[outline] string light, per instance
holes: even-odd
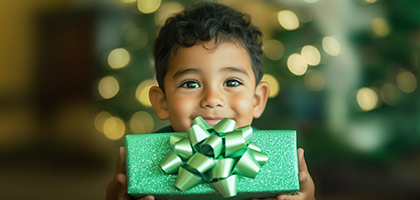
[[[133,133],[149,133],[153,131],[154,125],[154,121],[151,115],[148,113],[144,111],[141,111],[134,113],[130,121],[130,128]]]
[[[387,22],[382,18],[375,18],[372,22],[372,28],[375,34],[380,37],[384,37],[388,36],[390,32],[390,28]]]
[[[266,41],[263,47],[264,53],[269,59],[274,60],[278,60],[282,58],[284,52],[284,48],[282,43],[280,41],[272,39],[273,40],[270,40]]]
[[[305,60],[307,64],[311,66],[315,66],[319,64],[321,60],[321,56],[320,53],[317,48],[311,45],[307,45],[303,47],[301,51],[302,58]]]
[[[111,51],[108,57],[108,63],[111,68],[115,69],[119,69],[125,67],[130,61],[130,55],[128,51],[126,49],[122,48],[118,48]]]
[[[155,12],[159,7],[161,4],[161,0],[138,0],[137,3],[137,7],[139,11],[143,13],[148,14]]]
[[[155,15],[155,23],[160,26],[163,26],[167,18],[176,13],[181,12],[184,8],[180,3],[176,2],[167,2],[163,4],[162,5],[157,11]]]
[[[100,95],[105,99],[109,99],[113,97],[118,93],[120,88],[119,85],[118,81],[113,77],[112,76],[108,76],[101,79],[98,85],[98,90]]]
[[[375,91],[370,88],[368,88],[364,87],[364,88],[359,89],[357,93],[357,101],[360,107],[363,111],[368,111],[372,110],[377,106],[378,102],[378,97]]]
[[[157,83],[155,80],[151,79],[146,79],[148,80],[144,80],[141,84],[140,83],[136,90],[136,94],[135,94],[138,101],[143,105],[147,107],[151,107],[151,104],[149,98],[149,91],[151,87],[157,85]]]
[[[332,56],[338,56],[341,50],[341,46],[339,42],[333,37],[329,36],[327,36],[323,38],[322,43],[323,48],[325,52]]]
[[[296,14],[293,12],[289,10],[283,10],[278,12],[278,20],[281,26],[285,29],[290,31],[292,30],[296,30],[299,26],[299,20]]]
[[[269,98],[273,98],[277,96],[279,92],[280,88],[280,86],[276,78],[273,76],[269,74],[264,74],[262,81],[263,81],[267,82],[270,86],[270,89]]]
[[[105,111],[101,111],[103,112],[98,113],[95,118],[94,123],[95,127],[99,132],[104,133],[103,127],[105,122],[108,118],[112,117],[113,116],[109,113]]]
[[[290,72],[297,76],[301,76],[305,74],[307,70],[308,66],[307,64],[301,56],[301,55],[297,53],[293,53],[295,54],[290,55],[287,61],[287,66]]]
[[[396,80],[397,84],[401,91],[402,91],[406,93],[410,93],[414,92],[417,87],[417,81],[415,75],[409,71],[405,70],[400,70],[397,75]]]
[[[111,140],[117,140],[121,138],[125,133],[125,125],[121,118],[115,117],[110,117],[104,122],[103,129],[104,133],[107,138]]]

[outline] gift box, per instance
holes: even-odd
[[[161,164],[173,149],[170,143],[171,138],[188,138],[188,133],[155,133],[151,134],[141,134],[127,135],[125,139],[126,150],[127,182],[127,193],[136,198],[140,198],[149,194],[154,195],[156,199],[170,199],[174,200],[181,199],[187,200],[192,199],[208,200],[225,199],[215,188],[211,183],[201,183],[184,191],[174,186],[175,184],[178,174],[167,174],[162,169]],[[226,199],[240,199],[263,198],[275,197],[279,194],[292,194],[299,190],[298,167],[296,136],[296,131],[292,130],[258,130],[253,132],[251,142],[258,145],[262,152],[268,155],[268,159],[261,167],[255,177],[251,178],[239,175],[235,175],[236,181],[236,195]]]

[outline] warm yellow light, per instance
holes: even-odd
[[[135,133],[150,133],[153,131],[154,125],[154,121],[152,117],[149,113],[143,111],[139,111],[139,112],[134,113],[130,121],[130,127],[132,132]]]
[[[387,22],[382,18],[377,18],[373,20],[372,24],[372,28],[375,34],[381,37],[383,37],[388,36],[390,32],[390,28]]]
[[[100,95],[105,99],[109,99],[113,97],[118,93],[120,88],[119,85],[118,81],[113,77],[112,76],[108,76],[101,79],[98,85],[98,90]]]
[[[149,107],[151,107],[151,104],[149,98],[149,90],[152,86],[157,85],[156,81],[152,79],[149,79],[144,81],[140,84],[139,85],[136,90],[136,97],[139,102],[143,105]]]
[[[322,73],[316,70],[308,70],[304,77],[304,82],[307,87],[311,90],[315,91],[319,91],[323,89],[325,85],[325,79]]]
[[[111,68],[115,69],[119,69],[125,67],[130,61],[130,55],[128,51],[126,49],[122,48],[118,48],[111,51],[108,57],[108,63]]]
[[[124,135],[125,131],[125,125],[123,121],[120,118],[116,117],[109,117],[104,123],[103,129],[105,136],[109,139],[113,140],[117,140],[121,138]]]
[[[340,53],[341,49],[340,43],[333,37],[329,36],[327,36],[323,38],[322,43],[323,48],[325,52],[329,54],[329,55],[336,56]]]
[[[126,35],[126,43],[129,48],[136,50],[143,48],[147,43],[148,39],[148,35],[146,31],[144,29],[137,27],[136,27],[129,30]]]
[[[263,81],[267,82],[270,86],[270,89],[269,98],[273,98],[277,96],[279,92],[280,88],[280,86],[276,78],[273,76],[269,74],[264,74],[262,81]]]
[[[137,1],[138,0],[122,0],[123,3],[133,3]]]
[[[415,75],[409,71],[404,70],[400,70],[398,73],[396,78],[397,84],[401,91],[408,93],[411,93],[415,91],[417,87],[417,81]]]
[[[297,76],[301,76],[306,73],[308,66],[307,64],[301,56],[301,55],[297,53],[293,53],[295,54],[290,55],[287,61],[287,66],[290,72]]]
[[[381,91],[381,98],[383,101],[385,103],[389,105],[394,105],[398,103],[400,96],[400,92],[395,84],[391,83],[386,83],[382,86]]]
[[[160,26],[163,26],[167,18],[176,13],[181,12],[184,8],[180,3],[176,2],[167,2],[163,4],[162,5],[157,11],[155,15],[155,23]]]
[[[372,4],[376,2],[378,0],[365,0],[366,2]]]
[[[378,97],[375,91],[369,88],[364,87],[364,88],[359,89],[359,90],[357,93],[357,101],[360,107],[363,111],[368,111],[372,110],[377,106],[378,102]]]
[[[284,48],[282,43],[280,41],[272,39],[273,40],[269,40],[264,44],[263,49],[264,53],[269,59],[274,60],[278,60],[282,58],[284,52]]]
[[[283,10],[278,12],[278,20],[281,26],[285,29],[290,31],[292,30],[296,30],[299,26],[299,20],[296,14],[293,12],[289,10]]]
[[[103,112],[98,113],[95,118],[94,123],[96,129],[102,133],[104,133],[103,127],[105,122],[108,118],[112,117],[113,116],[109,113],[105,111],[101,111]]]
[[[155,12],[159,7],[161,3],[161,0],[138,0],[137,3],[137,7],[140,12],[147,14]]]
[[[303,47],[301,51],[302,58],[305,60],[308,65],[315,66],[319,64],[321,60],[321,56],[320,53],[317,48],[311,45],[307,45]]]

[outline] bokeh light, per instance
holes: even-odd
[[[134,27],[129,30],[126,35],[126,43],[127,47],[132,48],[130,49],[137,50],[143,48],[147,43],[148,39],[148,35],[146,31],[142,28],[138,27]]]
[[[139,85],[136,90],[136,94],[135,94],[138,101],[143,105],[147,107],[151,107],[151,104],[149,98],[149,90],[152,86],[157,85],[157,82],[153,79],[149,79],[145,80],[141,83]]]
[[[372,4],[376,2],[378,0],[365,0],[366,2]]]
[[[269,59],[273,60],[277,60],[281,59],[284,53],[284,49],[283,45],[280,41],[272,39],[265,42],[263,48],[264,53]]]
[[[325,85],[325,79],[322,73],[316,70],[315,70],[311,69],[313,70],[308,70],[304,77],[304,82],[307,88],[308,88],[313,91],[319,91],[323,89]]]
[[[397,75],[396,80],[397,84],[401,91],[405,92],[406,93],[411,93],[415,91],[417,87],[417,81],[415,75],[409,71],[405,70],[400,70]]]
[[[316,0],[305,0],[305,2],[310,3],[314,3],[318,1]]]
[[[280,86],[277,79],[273,76],[269,74],[264,74],[262,81],[263,81],[267,82],[270,86],[270,89],[269,98],[273,98],[277,96],[279,92],[280,88]]]
[[[106,76],[99,81],[98,88],[99,93],[103,99],[109,99],[113,97],[118,93],[120,89],[118,81],[112,76]]]
[[[315,47],[311,45],[307,45],[303,47],[301,51],[302,58],[306,61],[307,64],[311,66],[315,66],[319,64],[321,60],[321,56],[319,50]]]
[[[375,18],[372,22],[372,28],[375,34],[380,37],[384,37],[388,36],[390,32],[390,28],[387,22],[382,18]]]
[[[281,10],[283,11],[279,11],[277,16],[280,24],[283,28],[290,31],[292,30],[296,30],[299,26],[299,20],[296,14],[293,12],[289,10]]]
[[[140,12],[147,14],[155,12],[159,7],[161,4],[161,0],[138,0],[137,3],[137,7]]]
[[[122,0],[123,3],[133,3],[137,1],[138,0]]]
[[[117,140],[124,136],[125,132],[125,125],[121,118],[115,117],[110,117],[104,122],[103,129],[104,133],[107,138],[111,140]]]
[[[151,115],[148,113],[144,111],[141,111],[134,113],[130,121],[130,128],[133,133],[149,133],[153,131],[154,125],[154,121]]]
[[[329,36],[327,36],[323,38],[322,43],[323,48],[325,52],[332,56],[338,56],[341,50],[341,46],[339,42],[333,37]]]
[[[399,93],[401,93],[397,86],[395,84],[391,83],[386,83],[382,86],[381,91],[381,98],[384,103],[390,105],[396,105],[399,101],[401,94]]]
[[[308,66],[307,64],[300,54],[296,53],[295,53],[291,55],[290,55],[287,61],[287,66],[290,72],[297,76],[301,76],[305,74],[307,70]]]
[[[372,119],[366,118],[362,120],[358,120],[349,126],[349,133],[344,136],[345,141],[349,144],[351,148],[362,153],[369,154],[381,151],[385,146],[390,139],[389,134],[389,129],[386,129],[386,126],[383,121]]]
[[[176,13],[181,12],[184,8],[180,3],[176,2],[172,1],[174,2],[167,2],[161,5],[159,9],[157,11],[155,15],[155,23],[160,26],[163,26],[167,18]]]
[[[363,111],[368,111],[372,110],[377,106],[378,102],[378,97],[376,93],[373,89],[365,87],[358,90],[356,98],[357,98],[357,102],[360,107]]]
[[[115,69],[119,69],[125,67],[130,61],[130,55],[128,51],[126,49],[122,48],[118,48],[113,50],[112,50],[108,56],[108,63],[111,68]]]
[[[105,122],[108,118],[109,118],[113,116],[109,113],[105,111],[101,111],[103,112],[98,113],[95,118],[94,123],[95,127],[99,132],[104,133],[104,129],[103,129]]]

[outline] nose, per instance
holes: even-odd
[[[214,108],[221,107],[225,106],[225,100],[223,95],[223,91],[222,91],[216,87],[208,87],[203,90],[202,98],[200,104],[201,107],[204,108]]]

